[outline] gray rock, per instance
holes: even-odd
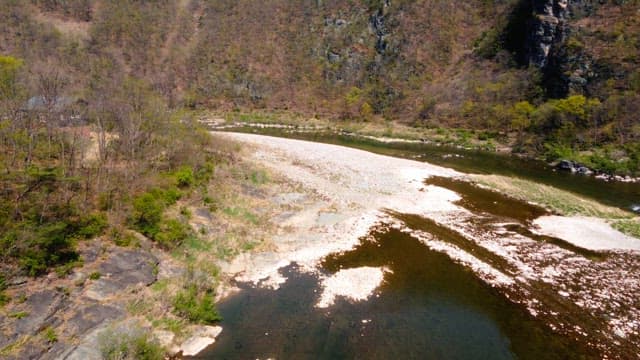
[[[125,312],[121,309],[111,306],[97,304],[93,304],[81,308],[66,322],[65,331],[71,335],[74,334],[82,334],[106,322],[109,322],[121,318],[125,315]]]
[[[95,300],[102,301],[120,292],[130,286],[141,284],[147,286],[153,283],[158,279],[156,274],[158,261],[154,256],[147,252],[140,250],[118,250],[113,254],[99,266],[101,277],[89,285],[85,294],[88,297]]]
[[[197,216],[203,218],[209,221],[213,221],[213,217],[211,213],[208,209],[204,208],[199,208],[195,210],[196,217]]]
[[[89,247],[81,251],[80,254],[85,264],[87,264],[95,262],[98,258],[101,252],[101,247],[100,249],[99,245],[95,244],[95,245]]]
[[[302,193],[297,193],[293,192],[295,193],[286,193],[280,194],[274,197],[273,200],[275,202],[279,205],[289,205],[293,204],[298,203],[306,199],[306,195]]]
[[[336,63],[340,61],[341,59],[341,55],[332,51],[329,51],[327,55],[327,58],[330,63]]]
[[[262,199],[266,198],[264,191],[254,186],[244,184],[241,185],[241,190],[243,194],[256,198]]]
[[[60,310],[63,306],[63,295],[53,290],[46,290],[32,294],[26,301],[24,305],[24,311],[29,314],[26,317],[16,320],[13,326],[14,331],[19,334],[29,334],[33,335],[43,328],[56,312]]]
[[[99,335],[109,327],[106,323],[100,327],[95,329],[82,339],[81,343],[77,346],[68,348],[63,352],[53,358],[59,360],[102,360],[102,356],[99,344]]]

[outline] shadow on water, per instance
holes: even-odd
[[[279,129],[232,128],[228,130],[306,140],[352,147],[380,154],[417,160],[451,168],[465,173],[490,174],[518,177],[549,185],[594,199],[604,204],[621,208],[628,211],[632,205],[640,203],[640,183],[606,182],[590,176],[585,176],[568,172],[556,171],[546,163],[530,159],[525,159],[510,155],[477,150],[470,150],[449,146],[442,146],[430,143],[408,143],[402,142],[384,143],[371,139],[346,135],[328,131],[298,132],[287,131]]]
[[[541,216],[550,215],[548,211],[543,208],[528,203],[505,195],[498,192],[481,188],[467,181],[453,178],[447,178],[434,176],[427,179],[424,183],[428,185],[433,185],[445,188],[455,192],[462,198],[456,203],[472,212],[482,214],[487,214],[508,221],[516,221],[528,226],[532,221]]]
[[[457,193],[462,198],[456,204],[474,213],[485,217],[473,219],[475,228],[488,232],[492,230],[495,224],[506,222],[515,222],[510,224],[500,225],[506,230],[523,236],[539,242],[549,243],[594,261],[602,261],[606,259],[606,254],[580,247],[558,238],[534,233],[529,229],[532,225],[533,220],[541,216],[551,214],[545,209],[491,190],[481,188],[469,182],[460,179],[439,177],[431,177],[425,180],[425,184],[446,188]],[[495,267],[503,271],[508,270],[495,261],[490,261],[496,257],[501,258],[451,230],[437,224],[432,220],[415,215],[399,214],[391,214],[405,222],[408,226],[417,230],[424,230],[426,226],[432,232],[450,232],[454,234],[445,238],[452,239],[457,239],[454,244],[482,259],[487,260]]]
[[[243,291],[220,304],[219,309],[224,318],[222,325],[224,330],[214,345],[197,358],[202,359],[412,359],[587,359],[598,357],[566,337],[555,334],[519,306],[510,302],[464,267],[453,262],[448,256],[430,250],[418,240],[397,230],[379,226],[352,251],[328,256],[321,264],[326,272],[333,273],[340,269],[367,266],[384,266],[390,269],[377,293],[369,301],[353,303],[340,299],[329,309],[318,309],[314,307],[320,296],[319,282],[316,276],[300,273],[293,265],[281,271],[290,278],[279,290],[257,289],[245,285]]]

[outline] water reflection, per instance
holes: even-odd
[[[397,230],[381,227],[376,229],[353,250],[327,257],[323,263],[324,272],[333,273],[340,269],[367,266],[386,266],[391,270],[376,293],[367,302],[351,303],[342,299],[329,309],[318,309],[314,307],[320,296],[319,282],[316,276],[298,272],[294,265],[282,270],[290,279],[279,290],[257,289],[244,285],[244,291],[220,304],[224,330],[215,345],[197,358],[206,359],[344,359],[573,359],[594,357],[568,339],[554,334],[545,326],[531,317],[520,307],[508,301],[495,290],[475,277],[473,273],[452,261],[448,256],[430,250],[416,239]]]

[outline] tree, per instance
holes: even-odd
[[[521,135],[523,131],[531,125],[531,116],[535,110],[535,107],[527,101],[522,101],[515,104],[512,108],[510,112],[512,117],[511,126],[513,129],[517,129],[518,133]]]

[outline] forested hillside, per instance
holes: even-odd
[[[295,1],[153,1],[47,0],[17,1],[3,0],[1,53],[21,59],[32,81],[37,73],[54,69],[69,83],[64,89],[65,96],[91,107],[88,90],[100,85],[102,97],[127,76],[143,80],[171,106],[223,111],[282,110],[307,116],[358,121],[393,120],[417,126],[490,130],[488,136],[513,146],[513,151],[547,155],[549,159],[571,156],[605,171],[634,172],[638,170],[637,124],[640,84],[639,56],[640,4],[637,0],[586,1],[478,0],[459,2],[431,0]]]

